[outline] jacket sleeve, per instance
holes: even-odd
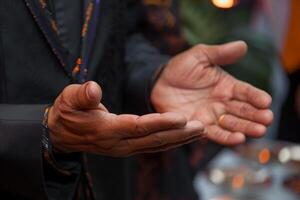
[[[0,188],[7,193],[13,194],[25,199],[36,199],[40,200],[49,199],[69,199],[75,191],[76,184],[78,180],[80,169],[77,168],[72,171],[72,175],[68,176],[63,176],[56,173],[51,167],[47,166],[46,162],[43,158],[42,149],[42,134],[43,130],[42,125],[42,121],[45,105],[6,105],[0,104]]]
[[[141,1],[130,0],[132,1],[128,1],[128,7],[127,24],[129,24],[128,31],[126,49],[126,65],[127,69],[126,90],[125,101],[126,111],[131,112],[138,114],[143,114],[148,113],[153,111],[151,106],[150,97],[151,91],[156,79],[160,71],[163,67],[168,61],[169,57],[160,53],[158,49],[157,49],[145,38],[141,32],[140,26],[143,21],[143,8],[139,2]]]

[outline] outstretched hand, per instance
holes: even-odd
[[[189,121],[181,114],[172,113],[156,114],[151,114],[142,116],[132,115],[118,115],[111,113],[100,103],[102,95],[101,87],[96,82],[88,82],[83,85],[71,85],[65,88],[56,100],[49,112],[48,124],[50,131],[50,138],[56,151],[67,153],[72,152],[85,152],[109,156],[127,156],[139,153],[147,153],[161,151],[176,147],[199,139],[203,133],[203,125],[198,121]]]
[[[153,89],[151,96],[151,100],[154,107],[158,112],[176,112],[184,114],[190,120],[199,120],[204,124],[208,139],[224,145],[234,145],[244,142],[246,136],[255,137],[260,137],[264,135],[266,131],[266,126],[272,122],[273,118],[273,114],[269,109],[272,99],[267,93],[235,78],[223,70],[220,66],[231,64],[236,62],[247,53],[247,46],[242,40],[221,45],[212,46],[202,45],[198,45],[189,50],[178,55],[169,61],[165,67]]]

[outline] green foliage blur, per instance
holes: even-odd
[[[251,21],[253,13],[253,5],[243,6],[239,6],[229,9],[221,9],[214,6],[210,0],[182,0],[180,3],[180,10],[184,36],[190,45],[194,45],[199,43],[212,44],[218,44],[230,41],[239,40],[244,40],[248,45],[248,53],[239,63],[223,68],[236,77],[252,84],[271,93],[271,80],[272,68],[277,55],[273,44],[271,38],[256,31],[251,27]]]

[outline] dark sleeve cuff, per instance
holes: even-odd
[[[81,164],[72,169],[72,176],[65,176],[59,175],[51,168],[47,168],[43,159],[42,144],[42,139],[43,129],[42,122],[45,106],[46,105],[8,105],[0,104],[0,139],[1,143],[0,148],[0,175],[1,179],[0,184],[0,189],[12,194],[19,196],[25,199],[41,200],[52,199],[70,199],[68,197],[74,193],[81,173]],[[65,157],[61,159],[69,162]]]
[[[44,187],[42,164],[41,142],[42,130],[42,126],[41,122],[43,115],[44,105],[6,105],[0,104],[0,139],[1,143],[0,148],[0,175],[1,179],[0,184],[0,188],[10,193],[18,195],[27,199],[47,199]]]

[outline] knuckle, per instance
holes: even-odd
[[[137,124],[135,129],[138,134],[141,135],[148,135],[150,132],[148,128],[144,126],[143,126]]]
[[[156,147],[165,145],[165,141],[160,135],[156,134],[154,134],[153,136],[152,134],[151,141],[151,146],[152,146]]]
[[[229,134],[221,133],[220,134],[220,140],[225,143],[226,142],[229,140]]]
[[[249,134],[249,133],[253,133],[253,124],[249,123],[245,124],[245,129],[244,127],[245,132]]]
[[[249,123],[246,124],[245,128],[245,132],[248,134],[255,134],[252,136],[264,134],[265,130],[265,129],[262,130],[260,125],[258,129],[257,126],[258,128],[257,124],[249,122]]]
[[[64,112],[68,111],[68,107],[70,107],[70,103],[66,94],[64,93],[62,93],[59,97],[58,101],[57,102],[58,105],[57,106],[60,111]]]
[[[228,141],[229,135],[229,134],[219,129],[217,129],[217,131],[216,129],[214,133],[216,137],[216,138],[222,142],[224,142]]]
[[[246,115],[251,118],[253,117],[254,111],[252,107],[248,105],[242,105],[239,110],[239,114],[242,116]]]
[[[236,130],[240,124],[235,120],[233,118],[232,120],[228,120],[226,124],[227,124],[227,128],[231,129],[232,130]],[[224,121],[226,122],[225,119]]]
[[[140,135],[148,135],[150,132],[149,128],[141,123],[140,124],[141,118],[140,116],[136,118],[135,121],[135,128],[136,132]]]
[[[74,92],[71,92],[75,90],[73,89],[75,89],[80,85],[74,84],[72,84],[64,88],[59,97],[60,97],[60,101],[59,103],[66,107],[72,107],[72,106],[71,102],[75,100],[78,95],[74,96]]]

